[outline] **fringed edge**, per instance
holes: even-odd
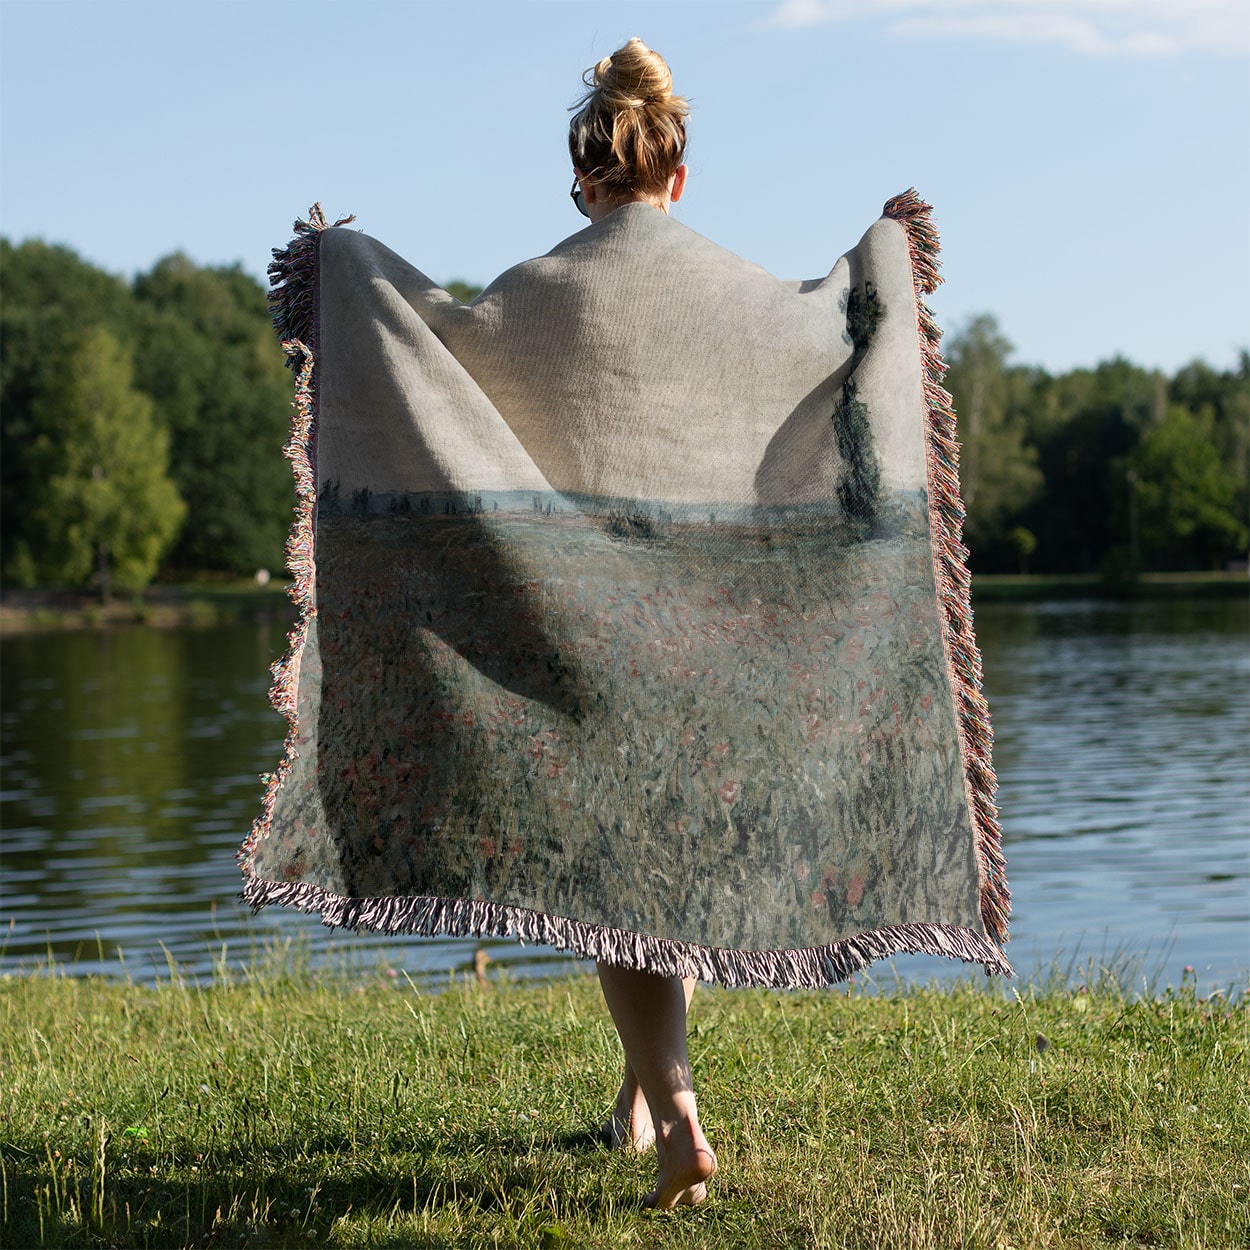
[[[940,238],[931,220],[932,209],[913,188],[887,201],[882,214],[900,223],[906,233],[912,269],[928,431],[927,454],[935,575],[945,623],[944,640],[955,696],[966,787],[973,822],[980,869],[980,912],[987,930],[998,942],[1007,942],[1010,902],[995,794],[998,783],[992,766],[992,725],[982,689],[981,655],[974,638],[968,551],[961,540],[965,512],[959,485],[959,446],[952,397],[941,385],[946,369],[940,350],[941,331],[922,296],[932,293],[942,281],[939,271]]]
[[[270,704],[289,721],[282,757],[275,771],[261,775],[264,791],[260,812],[237,856],[248,883],[252,883],[251,853],[270,828],[276,796],[297,757],[297,710],[300,661],[311,623],[316,614],[314,533],[316,500],[315,445],[317,408],[314,378],[318,340],[317,298],[318,246],[321,232],[330,227],[318,203],[309,209],[309,218],[294,222],[294,238],[285,249],[273,249],[273,262],[267,267],[272,287],[268,299],[274,327],[291,368],[296,371],[291,431],[282,453],[291,462],[296,495],[295,516],[285,547],[286,564],[292,579],[286,591],[298,608],[297,620],[288,636],[286,653],[271,666]],[[356,219],[352,215],[333,222],[336,227]]]
[[[238,855],[244,875],[243,901],[255,910],[273,904],[318,913],[325,926],[427,936],[499,937],[548,946],[581,957],[670,976],[691,976],[733,987],[817,988],[843,981],[876,960],[898,954],[927,954],[981,964],[987,974],[1015,975],[1003,953],[983,936],[961,926],[910,924],[888,926],[815,948],[799,950],[738,951],[659,938],[485,901],[426,897],[348,898],[306,883],[267,881],[255,875],[250,860],[256,844],[269,831],[277,793],[297,756],[297,707],[300,658],[315,614],[315,475],[318,240],[329,224],[318,203],[294,226],[295,236],[286,249],[274,249],[269,300],[275,329],[296,376],[291,435],[283,451],[292,464],[298,504],[285,555],[293,579],[288,592],[300,611],[284,656],[271,667],[270,701],[289,721],[278,769],[261,777],[265,787],[262,809]],[[934,514],[938,585],[947,621],[947,647],[958,690],[961,742],[974,815],[982,873],[981,907],[987,931],[1005,941],[1008,901],[994,793],[989,716],[980,691],[980,658],[972,635],[966,553],[959,540],[964,511],[959,497],[954,413],[940,381],[945,369],[938,348],[940,332],[919,295],[937,286],[937,236],[927,217],[931,210],[911,191],[888,202],[884,212],[905,226],[911,255],[929,415],[929,473],[939,501]],[[332,223],[338,227],[355,220],[349,215]]]
[[[273,259],[267,269],[271,287],[268,303],[276,335],[285,348],[287,343],[297,341],[312,345],[316,342],[317,318],[317,280],[320,234],[330,226],[318,202],[310,208],[308,219],[297,219],[293,225],[294,237],[286,247],[272,249]],[[355,220],[354,214],[335,220],[333,227],[347,225]],[[292,357],[287,366],[298,370],[298,362]]]
[[[819,947],[800,950],[745,951],[705,946],[595,925],[487,901],[425,897],[348,898],[302,882],[270,882],[252,876],[245,884],[243,900],[255,910],[275,903],[319,914],[323,924],[333,928],[366,929],[396,935],[498,937],[547,946],[580,957],[666,976],[692,977],[730,987],[819,988],[840,982],[877,960],[897,954],[928,954],[981,964],[987,974],[1015,975],[1011,966],[998,948],[984,937],[964,927],[926,924],[891,925]]]

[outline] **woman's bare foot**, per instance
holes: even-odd
[[[601,1130],[601,1138],[608,1147],[614,1149],[631,1149],[640,1153],[649,1149],[655,1143],[655,1132],[649,1107],[631,1068],[627,1067],[626,1075],[616,1099],[612,1112]]]
[[[657,1186],[644,1200],[644,1206],[660,1209],[697,1205],[707,1198],[706,1183],[717,1170],[717,1160],[696,1119],[680,1121],[664,1128],[656,1138],[657,1157],[660,1167]]]
[[[686,1016],[695,980],[638,971],[600,962],[598,970],[604,997],[620,1037],[628,1065],[618,1107],[623,1117],[628,1112],[630,1128],[641,1125],[641,1112],[636,1122],[633,1110],[637,1101],[633,1086],[641,1086],[654,1128],[659,1171],[656,1188],[643,1200],[646,1206],[662,1209],[701,1203],[706,1197],[706,1182],[717,1170],[717,1160],[700,1127],[686,1044]]]

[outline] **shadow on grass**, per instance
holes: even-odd
[[[172,1153],[133,1152],[127,1161],[108,1159],[104,1173],[6,1150],[2,1152],[9,1202],[5,1244],[16,1246],[206,1246],[210,1247],[303,1246],[329,1241],[339,1220],[369,1225],[368,1244],[383,1247],[440,1247],[464,1244],[461,1238],[420,1231],[422,1213],[436,1223],[450,1213],[481,1226],[481,1217],[539,1245],[543,1226],[556,1212],[536,1207],[534,1195],[557,1191],[573,1197],[581,1217],[594,1221],[634,1205],[593,1185],[578,1184],[589,1154],[615,1158],[591,1131],[524,1134],[464,1128],[402,1142],[396,1139],[363,1147],[338,1133],[240,1149],[211,1150],[192,1166],[184,1147]]]

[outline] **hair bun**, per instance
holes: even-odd
[[[689,111],[686,99],[673,94],[671,71],[663,57],[635,37],[620,49],[600,61],[582,76],[587,92],[574,107],[576,112],[570,123],[569,148],[574,167],[593,175],[613,197],[662,192],[683,158],[686,144],[686,121]]]
[[[649,48],[635,36],[623,47],[595,65],[587,85],[607,96],[606,103],[613,109],[640,108],[650,104],[666,105],[673,98],[671,73],[663,57]]]

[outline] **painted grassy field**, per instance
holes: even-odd
[[[639,1209],[654,1160],[607,1152],[592,1137],[619,1079],[617,1046],[594,981],[583,979],[522,986],[496,982],[423,993],[381,968],[376,974],[317,978],[279,966],[197,988],[175,981],[150,990],[113,982],[32,977],[0,982],[4,1246],[673,1247],[1241,1247],[1250,1235],[1250,1091],[1246,1000],[1199,999],[1188,983],[1134,1000],[1111,979],[1005,994],[981,981],[947,991],[800,993],[698,991],[691,1012],[691,1047],[705,1121],[722,1163],[705,1207],[661,1215]]]
[[[474,899],[721,950],[806,950],[892,927],[942,923],[962,936],[982,931],[978,868],[922,500],[900,496],[881,535],[850,541],[824,515],[685,525],[642,517],[497,509],[479,497],[455,513],[413,510],[360,517],[327,509],[319,521],[316,616],[299,657],[299,745],[249,861],[256,879],[384,904],[395,897]]]

